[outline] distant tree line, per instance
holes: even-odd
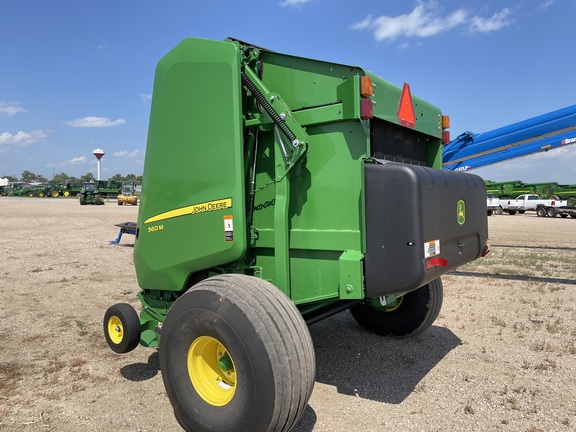
[[[45,183],[68,184],[74,185],[97,180],[91,172],[78,178],[70,176],[63,172],[55,175],[53,179],[49,180],[45,177],[25,170],[19,179],[14,176],[5,176],[11,182],[36,182]],[[118,173],[106,180],[128,181],[132,181],[137,185],[142,185],[142,176],[137,176],[134,174],[130,174],[123,176]]]

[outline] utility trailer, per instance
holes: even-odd
[[[549,206],[539,206],[536,211],[538,217],[555,217],[558,215],[563,218],[567,218],[569,216],[576,219],[576,207],[572,206],[560,205],[562,206],[555,206],[551,205]]]
[[[315,352],[307,325],[346,310],[369,332],[400,338],[419,334],[431,326],[440,311],[443,297],[441,275],[488,252],[485,184],[479,176],[441,170],[443,137],[449,121],[438,108],[411,94],[408,84],[398,88],[362,68],[285,55],[233,40],[215,41],[186,38],[159,62],[156,70],[141,197],[135,239],[134,257],[142,307],[140,315],[126,302],[111,306],[104,315],[103,328],[109,347],[117,353],[127,353],[138,346],[158,347],[163,381],[178,422],[189,431],[289,431],[303,415],[315,382]]]

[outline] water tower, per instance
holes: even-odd
[[[94,156],[96,157],[98,161],[97,174],[97,180],[101,180],[101,160],[102,158],[105,154],[104,150],[100,149],[95,149],[93,152]]]

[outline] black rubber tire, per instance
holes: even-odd
[[[487,212],[487,216],[492,216],[493,212],[493,210],[488,210]]]
[[[400,306],[390,312],[375,308],[368,304],[363,304],[350,308],[350,312],[356,321],[364,328],[376,334],[388,337],[403,338],[416,336],[430,327],[437,318],[443,304],[443,287],[440,277],[424,286],[403,296]]]
[[[315,356],[309,331],[299,311],[286,295],[267,281],[246,275],[226,274],[202,280],[177,300],[170,309],[163,324],[160,348],[160,366],[165,387],[179,424],[187,430],[197,432],[212,431],[290,431],[303,414],[313,389],[315,377]],[[237,385],[230,400],[219,406],[207,401],[197,391],[189,375],[188,354],[192,349],[192,343],[207,337],[214,338],[225,347],[233,362]]]
[[[515,210],[512,210],[508,211],[508,214],[511,215],[515,215],[516,213],[516,211]]]
[[[127,353],[135,349],[139,344],[141,332],[140,321],[137,313],[133,307],[126,303],[119,303],[108,308],[104,316],[103,323],[104,335],[109,346],[115,353]],[[121,323],[122,330],[115,335],[119,336],[120,340],[114,340],[114,331],[109,328],[118,319]]]
[[[538,217],[546,217],[547,215],[547,213],[546,208],[542,207],[538,207],[536,211]]]
[[[94,203],[95,205],[99,205],[103,204],[102,197],[100,194],[95,194],[94,199]]]
[[[547,216],[553,218],[555,218],[557,214],[557,210],[553,207],[549,207],[547,210]]]
[[[86,203],[86,196],[84,194],[80,194],[79,197],[79,201],[80,205],[85,205]]]

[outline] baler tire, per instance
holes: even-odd
[[[140,321],[137,313],[133,307],[126,303],[119,303],[108,308],[104,316],[103,324],[106,341],[111,349],[118,354],[127,353],[135,349],[139,344],[141,332]]]
[[[401,298],[399,306],[388,311],[365,304],[352,307],[350,311],[355,320],[364,328],[376,334],[388,337],[403,338],[416,336],[430,327],[438,316],[442,306],[443,298],[443,288],[441,279],[437,278],[426,285],[414,291],[404,294]]]
[[[301,418],[311,395],[315,379],[315,355],[309,331],[299,311],[288,297],[271,283],[255,277],[236,274],[225,274],[202,280],[177,299],[170,309],[163,324],[160,346],[160,366],[166,391],[174,409],[175,417],[184,429],[197,432],[214,431],[289,431]],[[219,363],[222,358],[227,358],[226,369]]]

